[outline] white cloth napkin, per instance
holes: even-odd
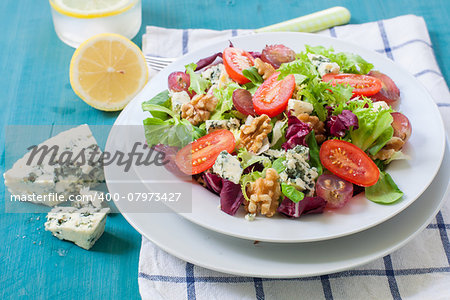
[[[433,222],[418,236],[402,248],[389,255],[357,268],[360,272],[344,272],[336,274],[331,278],[326,277],[316,277],[309,280],[287,280],[279,281],[267,279],[254,281],[249,288],[249,283],[231,279],[237,276],[224,274],[202,268],[183,261],[166,253],[143,237],[139,265],[139,289],[143,299],[271,299],[288,299],[288,294],[311,298],[338,299],[398,299],[402,298],[415,299],[448,299],[450,295],[450,248],[448,231],[450,227],[450,200],[446,203]],[[390,19],[362,24],[340,26],[317,33],[351,41],[357,41],[366,47],[383,54],[405,68],[425,85],[435,100],[444,119],[446,131],[450,133],[450,93],[436,61],[426,25],[422,17],[407,15]],[[220,31],[201,29],[193,29],[179,30],[148,26],[143,38],[143,50],[145,54],[167,57],[177,57],[204,46],[233,36],[253,33],[249,30],[228,30]],[[229,278],[220,283],[203,280],[195,285],[195,274],[203,278]],[[381,270],[381,275],[371,275]],[[175,280],[165,280],[171,277]],[[188,281],[189,275],[193,280]]]

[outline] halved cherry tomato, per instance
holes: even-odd
[[[223,54],[223,58],[225,69],[228,75],[235,81],[240,84],[245,84],[251,81],[243,75],[242,71],[251,67],[254,65],[254,58],[247,52],[243,50],[233,47],[229,47],[224,50]]]
[[[334,174],[341,178],[360,186],[366,187],[374,185],[378,180],[380,173],[378,168],[372,160],[368,157],[366,153],[356,146],[348,142],[340,140],[328,140],[321,145],[319,156],[320,154],[320,160],[324,167]]]
[[[321,79],[326,82],[330,82],[334,86],[337,84],[349,85],[353,87],[353,96],[370,96],[375,94],[379,92],[382,87],[382,83],[380,79],[370,76],[366,75],[352,74],[325,74]]]
[[[287,76],[282,80],[278,81],[278,77],[281,72],[276,72],[263,82],[257,90],[253,96],[253,105],[256,113],[260,115],[265,114],[271,117],[277,116],[285,110],[287,106],[289,100],[292,96],[293,92],[295,88],[295,77],[291,74]]]
[[[192,175],[200,173],[210,168],[214,163],[219,154],[224,150],[231,154],[235,147],[235,139],[233,133],[225,129],[224,129],[214,131],[207,135],[202,137],[186,146],[177,152],[175,160],[177,166],[184,174]]]

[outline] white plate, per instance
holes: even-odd
[[[332,273],[349,269],[386,255],[401,247],[425,228],[431,221],[450,194],[450,190],[447,186],[450,178],[450,155],[447,147],[443,164],[433,182],[425,192],[409,207],[390,220],[365,231],[337,239],[317,242],[293,244],[265,243],[253,244],[253,242],[216,233],[196,225],[172,213],[163,214],[127,213],[122,213],[130,224],[143,235],[167,252],[179,258],[197,265],[221,272],[245,276],[280,278],[286,278],[312,276]],[[136,187],[130,190],[126,188],[131,186],[110,183],[108,179],[110,175],[106,172],[109,191],[113,193],[127,194],[129,192],[136,192]],[[141,184],[141,190],[146,191],[146,187]],[[118,207],[122,211],[128,207]],[[130,178],[137,175],[130,174]]]
[[[402,99],[398,109],[411,119],[413,133],[404,150],[412,160],[393,162],[389,167],[388,171],[405,195],[401,201],[391,205],[381,205],[368,201],[362,196],[356,197],[342,209],[325,212],[324,214],[304,216],[297,220],[293,220],[280,216],[272,218],[259,217],[255,222],[246,222],[242,208],[236,216],[229,216],[218,209],[219,198],[197,184],[192,186],[193,203],[192,212],[180,214],[185,218],[201,226],[227,235],[254,240],[274,242],[305,242],[331,239],[355,233],[370,228],[391,218],[413,203],[431,183],[441,163],[445,145],[445,135],[441,116],[434,102],[423,86],[411,75],[391,61],[376,53],[344,41],[317,35],[298,33],[269,33],[257,35],[233,38],[232,41],[237,48],[259,51],[267,44],[283,43],[296,51],[304,50],[304,44],[330,46],[339,51],[346,51],[359,54],[368,61],[374,64],[375,68],[389,75],[399,87]],[[117,119],[115,125],[142,124],[142,120],[150,115],[141,111],[141,103],[167,88],[167,77],[171,72],[183,70],[184,65],[224,49],[228,44],[228,40],[224,42],[209,46],[185,56],[158,74],[126,108]],[[136,168],[137,175],[142,179],[146,179],[154,172],[160,172],[160,168]],[[137,138],[143,140],[143,127]]]

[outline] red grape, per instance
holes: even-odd
[[[171,91],[176,92],[180,92],[184,91],[188,92],[189,96],[191,97],[193,96],[193,92],[189,92],[188,90],[190,85],[190,76],[187,74],[183,72],[173,72],[169,75],[168,80],[168,86]]]
[[[249,115],[254,116],[256,115],[253,105],[252,96],[250,92],[244,89],[236,89],[233,93],[232,97],[234,106],[235,106],[237,110],[245,115]]]
[[[398,88],[392,79],[388,76],[378,71],[372,71],[367,74],[367,75],[380,79],[382,82],[382,89],[376,94],[371,96],[372,101],[384,101],[387,103],[392,105],[394,103],[400,99],[400,92]]]
[[[267,45],[262,51],[261,56],[261,60],[270,64],[276,69],[278,69],[282,63],[286,63],[295,60],[296,54],[293,50],[283,45],[279,44],[277,45]]]
[[[409,120],[406,116],[399,112],[393,112],[391,114],[393,118],[392,126],[394,130],[394,132],[393,136],[401,138],[402,140],[406,142],[409,138],[411,134],[412,130],[412,128]]]
[[[353,193],[353,184],[333,174],[322,174],[318,179],[316,185],[316,190],[317,196],[324,198],[327,202],[327,208],[340,208],[344,206],[352,197]]]

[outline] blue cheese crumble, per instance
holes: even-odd
[[[230,118],[232,119],[224,120],[206,120],[205,122],[205,126],[207,133],[210,133],[216,130],[221,129],[235,130],[239,128],[240,124],[239,120],[235,118]]]
[[[271,149],[263,153],[273,159],[283,157],[287,158],[284,162],[286,169],[279,174],[281,181],[292,185],[304,192],[306,196],[314,196],[315,181],[318,176],[317,170],[315,167],[311,167],[308,162],[309,158],[309,150],[306,146],[298,145],[297,146],[286,151],[282,150],[275,150]]]
[[[190,98],[189,94],[185,91],[180,91],[182,92],[175,92],[171,94],[172,111],[173,111],[179,114],[181,113],[181,108],[183,104],[188,103],[190,102]]]
[[[310,53],[306,54],[314,66],[315,65],[320,75],[321,76],[325,76],[324,75],[329,73],[338,74],[340,70],[340,68],[338,64],[334,62],[331,62],[331,60],[324,56]]]
[[[205,79],[210,80],[211,83],[214,84],[218,83],[221,75],[224,70],[225,69],[223,64],[218,64],[208,68],[200,74]]]
[[[227,151],[222,151],[217,158],[215,163],[213,166],[213,172],[223,178],[231,181],[234,183],[239,184],[240,179],[242,175],[243,170],[239,161],[236,157],[231,155]]]

